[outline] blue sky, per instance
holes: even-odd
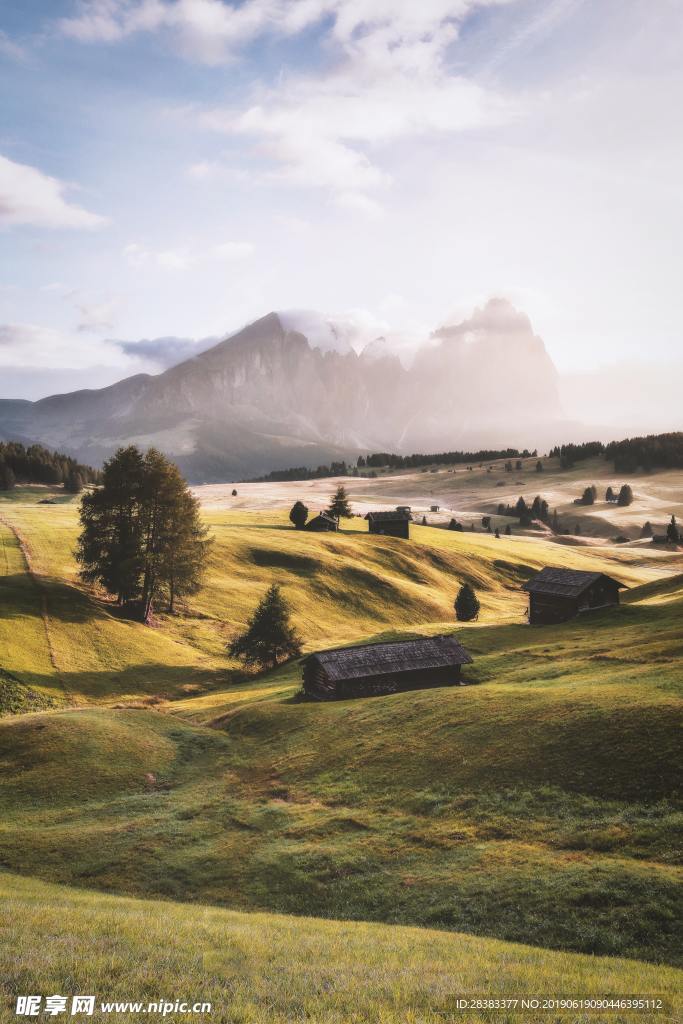
[[[357,317],[363,336],[390,334],[399,345],[413,343],[495,295],[505,295],[528,313],[559,367],[575,372],[613,363],[669,365],[678,357],[683,317],[679,240],[683,233],[683,146],[681,135],[683,5],[675,0],[203,0],[2,0],[0,24],[0,396],[31,396],[73,383],[96,384],[164,364],[164,347],[115,344],[171,336],[195,339],[219,336],[273,309],[308,308]]]

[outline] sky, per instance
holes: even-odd
[[[683,4],[676,0],[31,0],[2,0],[0,7],[0,397],[36,397],[56,391],[105,384],[131,373],[160,369],[274,309],[314,309],[358,320],[368,337],[386,333],[415,340],[468,316],[492,296],[506,297],[527,313],[559,369],[578,381],[617,367],[637,381],[641,368],[670,375],[681,362],[683,197]]]

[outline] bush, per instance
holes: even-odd
[[[309,509],[299,500],[297,500],[290,511],[289,518],[296,529],[303,529],[307,521]]]
[[[467,582],[461,586],[454,603],[455,614],[458,621],[471,621],[477,619],[480,609],[480,603],[473,588]]]

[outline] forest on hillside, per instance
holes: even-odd
[[[0,490],[11,490],[17,483],[32,484],[63,485],[66,490],[72,493],[79,493],[85,484],[94,484],[100,481],[100,471],[89,466],[81,464],[71,457],[59,452],[53,452],[40,445],[25,445],[18,442],[0,442]]]
[[[455,451],[428,454],[418,453],[407,455],[383,452],[360,455],[355,464],[342,460],[314,468],[296,467],[273,471],[252,482],[274,482],[316,479],[338,476],[372,475],[378,469],[390,469],[397,470],[459,464],[478,465],[500,459],[538,458],[538,450],[500,449],[483,449],[475,452]],[[576,463],[600,456],[613,463],[615,471],[633,472],[667,468],[683,468],[683,431],[631,438],[605,444],[599,441],[558,445],[549,450],[548,457],[559,458],[561,469],[571,469]]]

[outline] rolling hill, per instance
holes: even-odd
[[[582,996],[587,999],[618,993],[657,993],[669,1018],[679,1005],[680,971],[619,959],[586,957],[430,930],[285,917],[269,914],[243,914],[205,906],[126,899],[0,874],[0,896],[10,912],[0,932],[0,952],[6,965],[0,983],[5,1009],[0,1008],[0,1020],[12,1020],[15,995],[28,991],[95,993],[97,1008],[90,1020],[130,1019],[131,1014],[102,1013],[100,1002],[137,1000],[144,1004],[180,1000],[212,1003],[210,1019],[219,1024],[285,1024],[294,1018],[324,1024],[408,1024],[440,1024],[463,995],[518,1000],[519,1011],[457,1011],[458,1017],[473,1022],[521,1019],[529,1023],[550,1018],[547,1011],[521,1010],[521,996]],[[608,1019],[616,1024],[646,1018],[643,1013],[616,1010],[601,1018],[592,1010],[591,1019]]]
[[[64,883],[132,895],[217,904],[239,909],[433,927],[552,948],[676,963],[681,884],[675,841],[680,824],[678,775],[683,594],[679,586],[650,586],[660,575],[638,551],[620,554],[619,577],[634,586],[633,600],[618,611],[538,631],[524,625],[521,581],[544,562],[615,570],[616,549],[563,547],[541,539],[502,539],[415,527],[410,544],[361,533],[356,519],[342,535],[302,535],[290,529],[282,512],[212,511],[209,516],[216,539],[207,587],[182,616],[160,616],[152,629],[118,619],[110,606],[77,585],[73,556],[75,505],[38,506],[30,489],[2,507],[0,665],[7,678],[53,702],[51,707],[0,719],[1,754],[8,784],[0,789],[0,863],[7,869]],[[307,649],[358,640],[452,629],[452,599],[459,580],[471,579],[482,598],[482,619],[457,631],[475,659],[466,676],[473,686],[400,694],[383,699],[315,705],[298,702],[299,666],[295,663],[253,678],[225,657],[225,645],[272,579],[282,582]]]

